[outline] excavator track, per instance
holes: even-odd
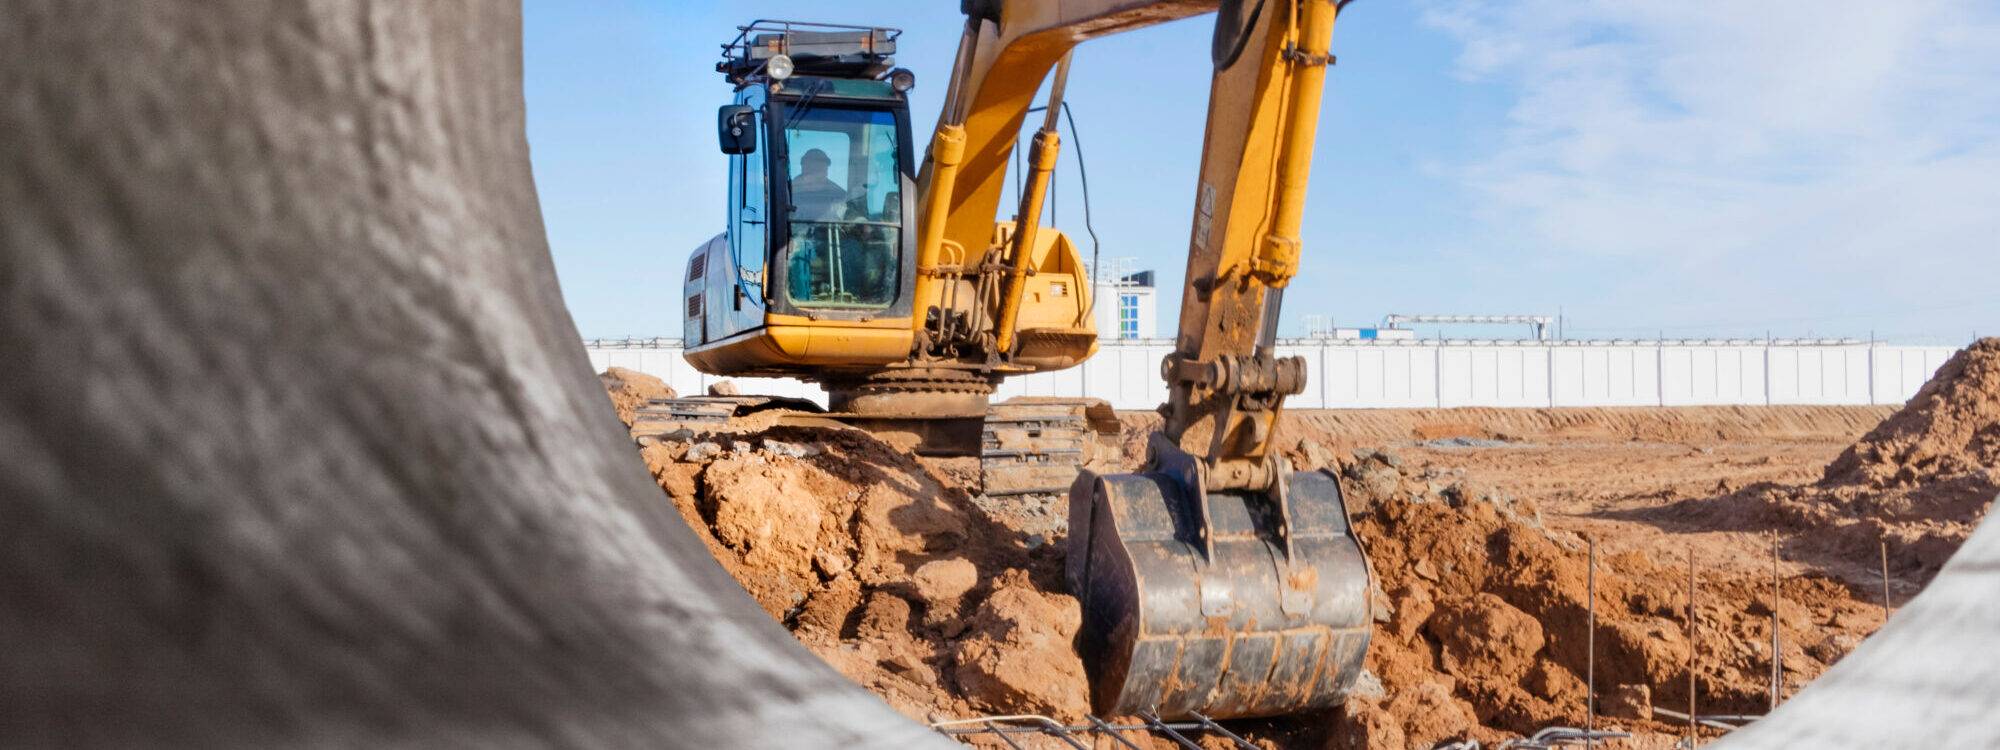
[[[1019,397],[990,406],[982,428],[979,454],[983,493],[989,496],[1066,493],[1082,469],[1118,456],[1121,429],[1114,410],[1104,400],[1037,397]]]
[[[685,436],[728,427],[731,421],[755,413],[779,409],[816,415],[823,411],[815,403],[802,399],[766,396],[691,396],[662,399],[653,399],[636,410],[631,430],[634,439]]]
[[[1037,397],[1019,397],[991,405],[979,426],[977,446],[962,438],[942,437],[917,447],[925,455],[977,455],[981,465],[981,493],[990,496],[1065,493],[1083,469],[1097,466],[1118,456],[1121,429],[1114,410],[1104,400]],[[635,440],[686,439],[702,433],[752,431],[758,428],[801,425],[854,428],[874,433],[895,432],[926,436],[971,435],[968,429],[922,429],[954,420],[891,419],[823,411],[815,403],[801,399],[765,396],[696,396],[652,400],[638,409],[630,432]],[[752,425],[743,422],[746,417],[769,410],[786,412],[775,419]]]

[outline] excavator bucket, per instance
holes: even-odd
[[[1271,716],[1339,705],[1361,672],[1370,630],[1369,572],[1360,545],[1352,533],[1337,480],[1327,472],[1294,472],[1272,492],[1218,492],[1199,497],[1200,477],[1186,453],[1157,454],[1151,472],[1121,475],[1082,474],[1071,490],[1067,578],[1084,609],[1082,648],[1091,678],[1094,711],[1104,716],[1152,712],[1169,721],[1198,712],[1214,718]]]

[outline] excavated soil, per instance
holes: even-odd
[[[1778,520],[1792,527],[1816,532],[1824,547],[1833,552],[1866,552],[1872,542],[1885,541],[1893,564],[1903,564],[1925,578],[1935,573],[1966,539],[2000,491],[2000,338],[1987,338],[1953,356],[1907,405],[1843,452],[1812,487],[1770,489],[1759,494]]]
[[[1375,634],[1360,691],[1345,707],[1328,714],[1230,723],[1265,747],[1426,747],[1463,738],[1492,744],[1550,726],[1583,724],[1593,608],[1599,722],[1638,732],[1624,747],[1668,747],[1682,728],[1651,718],[1652,706],[1687,710],[1691,661],[1699,713],[1760,714],[1768,704],[1774,619],[1789,695],[1882,623],[1882,609],[1832,568],[1787,542],[1774,618],[1768,529],[1702,528],[1697,514],[1667,512],[1714,500],[1718,488],[1809,483],[1827,462],[1888,413],[1885,408],[1764,408],[1753,409],[1491,410],[1302,413],[1281,428],[1280,446],[1299,468],[1337,471],[1377,579]],[[1077,722],[1088,708],[1081,663],[1072,647],[1081,613],[1062,585],[1063,498],[985,498],[968,493],[977,466],[966,459],[919,459],[854,430],[793,427],[643,444],[640,451],[667,495],[733,577],[808,648],[915,720],[1033,712]],[[1849,453],[1910,456],[1909,451],[1863,453],[1862,445],[1930,445],[1886,424]],[[1129,468],[1154,417],[1127,414]],[[1699,561],[1692,640],[1686,627],[1688,559]],[[1597,540],[1595,598],[1590,597],[1590,539]]]
[[[1678,516],[1682,522],[1751,530],[1766,529],[1798,540],[1798,552],[1816,557],[1858,584],[1877,581],[1882,560],[1898,575],[1920,585],[1930,578],[1968,537],[2000,491],[2000,339],[1987,338],[1954,355],[1908,403],[1850,445],[1812,481],[1754,483],[1744,487],[1641,513]]]
[[[1081,616],[1076,600],[1060,591],[1061,559],[1056,548],[987,518],[962,489],[940,479],[910,456],[856,430],[782,427],[750,433],[707,435],[688,442],[666,441],[640,447],[646,464],[692,528],[700,533],[718,560],[773,618],[783,622],[804,645],[914,719],[1026,712],[1078,718],[1087,710],[1083,667],[1072,646]]]
[[[1332,747],[1429,747],[1438,742],[1469,737],[1488,744],[1550,726],[1584,724],[1585,678],[1591,674],[1590,617],[1595,602],[1595,679],[1599,692],[1646,696],[1603,722],[1660,736],[1676,730],[1651,720],[1650,705],[1687,708],[1690,652],[1697,648],[1695,692],[1700,713],[1755,714],[1768,705],[1773,595],[1770,575],[1710,569],[1701,573],[1696,591],[1693,639],[1687,630],[1687,572],[1681,557],[1633,549],[1612,553],[1600,548],[1593,600],[1588,537],[1551,527],[1536,503],[1479,481],[1466,473],[1386,451],[1363,450],[1341,467],[1350,505],[1382,593],[1367,665],[1383,686],[1379,697],[1350,701],[1332,729]],[[1879,613],[1823,574],[1784,575],[1777,620],[1788,692],[1816,676],[1881,621]]]
[[[598,377],[605,388],[621,421],[631,427],[637,409],[653,399],[669,399],[678,396],[673,388],[657,377],[637,371],[619,367],[611,367]]]

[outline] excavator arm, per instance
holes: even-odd
[[[923,173],[917,300],[920,310],[939,304],[940,290],[977,255],[981,274],[1004,274],[989,317],[995,354],[1007,354],[1026,258],[1059,142],[1054,127],[1072,48],[1083,40],[1206,12],[1218,15],[1211,53],[1214,69],[1175,351],[1161,365],[1170,390],[1163,431],[1151,439],[1145,471],[1126,475],[1083,474],[1071,488],[1067,578],[1086,610],[1082,640],[1096,710],[1107,715],[1150,713],[1165,717],[1277,715],[1338,704],[1359,674],[1370,622],[1368,570],[1332,474],[1294,472],[1269,446],[1284,399],[1304,389],[1304,363],[1273,352],[1280,299],[1300,260],[1299,225],[1337,3],[1333,0],[1244,0],[1219,3],[1013,0],[967,1],[967,20],[946,101]],[[1047,118],[1033,140],[1010,247],[990,245],[1011,150],[1039,87],[1054,72]],[[919,341],[925,340],[926,315],[918,315]]]
[[[1301,391],[1304,384],[1304,361],[1272,354],[1282,290],[1296,273],[1301,251],[1299,232],[1326,68],[1334,61],[1328,49],[1336,12],[1335,2],[1274,3],[1219,21],[1214,48],[1218,56],[1191,233],[1175,353],[1162,367],[1170,389],[1164,431],[1185,449],[1205,457],[1211,470],[1211,488],[1256,488],[1269,485],[1271,473],[1267,449],[1283,397]]]
[[[1162,432],[1151,437],[1146,468],[1136,475],[1081,476],[1071,493],[1068,579],[1085,607],[1084,641],[1099,711],[1148,711],[1163,715],[1257,716],[1329,707],[1343,701],[1360,673],[1371,628],[1369,572],[1334,476],[1327,471],[1297,472],[1269,449],[1283,401],[1305,387],[1304,360],[1274,353],[1282,291],[1297,271],[1304,197],[1337,4],[1331,0],[1229,4],[1219,14],[1213,48],[1214,74],[1175,350],[1161,365],[1169,395]]]
[[[1060,146],[1055,127],[1071,50],[1085,40],[1210,12],[1218,14],[1211,55],[1215,65],[1175,357],[1163,369],[1170,391],[1166,434],[1212,459],[1222,474],[1250,481],[1268,474],[1263,460],[1279,404],[1262,395],[1264,382],[1296,390],[1303,385],[1303,365],[1272,359],[1279,291],[1296,272],[1300,248],[1298,233],[1336,5],[1328,0],[1250,0],[1227,2],[1101,0],[1090,2],[1031,0],[966,0],[967,20],[944,105],[920,179],[922,202],[916,295],[919,310],[938,305],[941,257],[988,246],[1016,140],[1043,81],[1055,74],[1043,125],[1034,136],[1007,260],[1013,267],[993,318],[1000,350],[1015,332],[1007,309],[1019,307],[1019,274],[1033,241],[1045,188]]]

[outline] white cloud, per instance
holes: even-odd
[[[1723,3],[1650,0],[1627,2],[1437,0],[1428,7],[1425,20],[1461,42],[1460,75],[1504,87],[1515,95],[1499,148],[1453,170],[1486,219],[1539,243],[1538,253],[1677,258],[1685,271],[1752,264],[1774,269],[1826,261],[1863,268],[1872,263],[1918,259],[1926,263],[1993,262],[2000,237],[2000,9],[1987,2],[1932,0],[1845,2],[1782,0]]]

